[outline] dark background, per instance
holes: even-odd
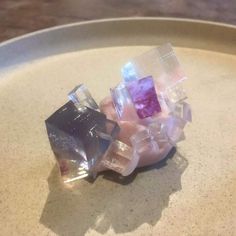
[[[170,17],[177,17],[215,21],[233,24],[236,24],[236,0],[152,0],[0,0],[0,41],[2,41],[30,32],[44,28],[68,23],[95,19],[119,17],[143,16]]]

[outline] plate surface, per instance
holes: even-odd
[[[236,235],[236,42],[236,27],[197,21],[189,21],[170,19],[138,18],[96,21],[88,23],[73,24],[41,31],[0,44],[0,151],[1,155],[0,176],[0,191],[1,235],[113,235],[117,234],[128,235]],[[50,114],[67,101],[67,92],[77,84],[84,82],[98,101],[109,93],[109,88],[117,84],[120,79],[120,67],[130,58],[166,41],[172,42],[189,79],[185,84],[193,110],[193,123],[186,128],[187,139],[179,144],[177,152],[172,159],[168,160],[165,166],[140,173],[129,184],[124,185],[108,180],[101,176],[92,184],[82,180],[79,184],[77,191],[73,192],[63,189],[59,183],[58,173],[53,155],[47,138],[44,121]]]

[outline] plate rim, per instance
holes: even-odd
[[[0,48],[4,46],[6,46],[12,43],[16,43],[18,41],[29,38],[29,37],[39,35],[48,32],[58,30],[75,26],[93,24],[95,24],[107,22],[111,22],[132,21],[148,21],[152,20],[157,21],[168,21],[184,23],[189,23],[206,25],[211,26],[217,26],[226,28],[231,29],[236,31],[236,25],[225,23],[210,21],[205,20],[201,20],[186,18],[166,17],[119,17],[117,18],[109,18],[92,20],[75,22],[46,28],[38,30],[15,37],[11,38],[0,43]]]

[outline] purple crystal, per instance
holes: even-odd
[[[152,116],[156,111],[157,113],[161,112],[161,108],[159,103],[155,89],[154,82],[152,76],[149,76],[142,79],[133,81],[127,85],[127,88],[131,97],[132,101],[133,102],[137,113],[140,119],[143,119]]]
[[[60,108],[45,121],[48,135],[51,146],[60,167],[61,174],[67,182],[75,180],[79,178],[93,174],[93,169],[100,160],[109,147],[113,140],[118,135],[119,127],[116,122],[106,119],[105,115],[88,107],[83,110],[78,109],[72,101],[70,101]]]

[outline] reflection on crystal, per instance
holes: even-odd
[[[153,78],[150,76],[137,80],[136,80],[127,84],[127,86],[129,93],[138,115],[140,119],[144,119],[144,118],[152,116],[154,113],[158,113],[161,112],[161,108],[159,103],[155,89]]]
[[[79,106],[86,106],[92,109],[98,110],[98,106],[97,104],[91,95],[88,89],[82,84],[77,86],[68,94],[69,99],[76,105]]]
[[[135,69],[135,67],[132,62],[127,62],[129,63],[125,64],[121,70],[122,75],[124,79],[124,82],[130,82],[137,79],[138,77],[137,73]]]
[[[82,111],[78,109],[73,102],[69,101],[51,116],[46,121],[46,125],[49,139],[53,150],[60,166],[62,175],[73,176],[73,180],[89,175],[91,171],[106,151],[113,140],[117,135],[119,131],[118,123],[107,120],[105,115],[87,107]]]
[[[77,160],[59,159],[58,162],[60,168],[62,179],[64,183],[69,183],[79,179],[87,177],[89,175],[88,170],[87,168],[82,167],[81,163],[77,162]]]
[[[150,131],[150,132],[154,138],[155,141],[159,144],[166,143],[168,142],[168,138],[166,132],[166,126],[165,122],[161,122],[160,120],[155,120],[155,121],[151,123],[148,127]]]

